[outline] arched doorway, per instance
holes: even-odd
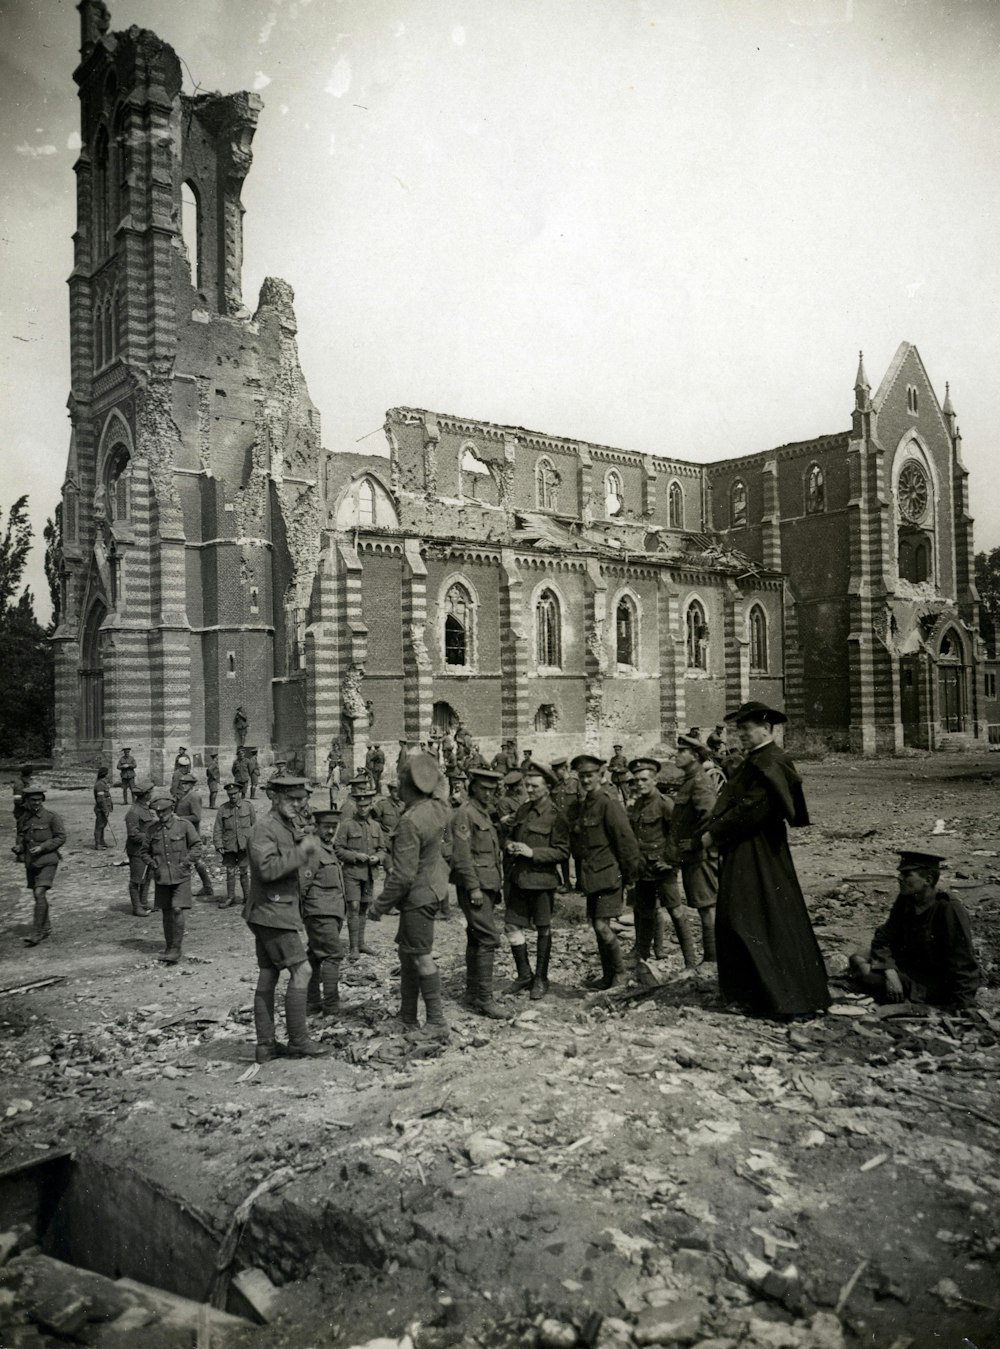
[[[104,714],[103,663],[100,630],[107,615],[107,609],[100,601],[91,607],[84,629],[79,675],[80,679],[80,739],[84,741],[102,741],[104,737]]]
[[[452,733],[460,719],[453,707],[445,701],[439,701],[434,703],[432,711],[432,730],[437,734],[442,736]]]
[[[937,659],[938,669],[939,718],[942,730],[947,733],[963,732],[965,724],[965,689],[964,646],[961,638],[955,628],[949,627],[942,635]]]

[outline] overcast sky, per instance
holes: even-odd
[[[257,88],[264,99],[246,188],[244,296],[252,309],[264,275],[281,275],[295,287],[301,360],[330,450],[385,450],[380,427],[387,407],[409,404],[702,462],[846,428],[859,347],[876,387],[901,340],[916,342],[940,399],[949,381],[963,434],[978,548],[1000,544],[1000,495],[993,460],[1000,376],[1000,4],[988,0],[310,0],[122,0],[112,6],[112,28],[153,27],[186,62],[188,90]],[[59,496],[68,443],[67,276],[71,268],[78,111],[73,74],[80,38],[73,0],[0,0],[3,206],[0,264],[0,348],[4,363],[0,506],[27,490],[38,535]],[[29,577],[47,614],[39,548]]]

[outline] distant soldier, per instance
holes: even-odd
[[[236,880],[238,875],[244,904],[248,903],[250,898],[249,855],[249,839],[255,823],[254,808],[242,797],[238,783],[231,781],[226,784],[226,800],[218,811],[213,830],[213,845],[221,856],[226,874],[226,898],[218,900],[218,907],[225,908],[236,904]]]
[[[150,827],[157,822],[157,816],[148,803],[154,788],[151,783],[141,783],[134,787],[133,802],[125,817],[126,840],[125,848],[129,866],[129,896],[133,915],[144,917],[152,913],[152,907],[147,900],[152,879],[152,872],[142,856],[146,835]]]
[[[44,807],[45,793],[42,789],[30,785],[22,788],[23,813],[15,845],[15,856],[25,864],[27,884],[32,893],[34,901],[33,926],[31,934],[23,939],[24,945],[35,946],[51,935],[48,895],[54,881],[60,857],[59,850],[66,842],[65,830],[60,816]]]
[[[466,757],[464,766],[467,773],[476,768],[488,768],[487,762],[481,753],[476,742],[470,742],[469,750]]]
[[[658,960],[666,954],[667,914],[672,920],[686,967],[692,968],[697,964],[688,916],[683,903],[677,856],[672,847],[670,830],[674,809],[674,800],[658,791],[657,780],[662,765],[655,758],[642,757],[631,761],[630,769],[636,775],[638,794],[629,811],[629,821],[639,849],[640,865],[632,891],[635,928],[635,952],[638,960],[648,959],[651,950]]]
[[[418,998],[422,995],[426,1010],[425,1036],[446,1041],[450,1032],[443,1011],[440,976],[433,958],[434,920],[441,900],[447,893],[448,867],[440,851],[448,816],[448,806],[434,795],[442,780],[436,763],[431,755],[416,755],[405,764],[400,779],[400,793],[405,809],[394,837],[391,862],[384,890],[372,906],[372,916],[376,921],[396,907],[400,910],[397,941],[401,968],[401,1002],[399,1020],[410,1033],[418,1032]]]
[[[607,769],[612,785],[617,791],[622,800],[625,801],[624,780],[628,772],[628,763],[623,753],[623,746],[616,743],[613,747],[614,752],[607,764]]]
[[[123,746],[118,759],[117,764],[123,797],[123,804],[128,804],[130,795],[134,797],[134,787],[137,765],[129,746]]]
[[[391,849],[391,841],[403,812],[403,807],[399,794],[398,783],[390,782],[388,786],[388,795],[378,797],[372,807],[372,817],[377,820],[381,828],[387,849]]]
[[[467,799],[467,790],[469,779],[468,774],[465,769],[456,769],[447,774],[449,804],[453,810],[464,804]]]
[[[493,811],[498,827],[498,831],[502,844],[506,839],[506,831],[512,823],[517,811],[525,801],[524,780],[520,771],[512,770],[504,775],[499,792],[494,801]]]
[[[176,805],[176,812],[179,818],[190,820],[201,838],[202,801],[196,786],[196,779],[194,773],[188,772],[182,776],[180,784],[181,794]],[[195,897],[214,897],[214,887],[200,849],[197,857],[192,860],[202,884],[202,889]]]
[[[246,797],[248,793],[250,782],[250,774],[249,763],[245,756],[243,747],[238,747],[232,766],[232,778],[240,788],[241,796]]]
[[[523,777],[526,773],[527,768],[533,765],[533,751],[529,749],[524,750],[521,763],[517,766]]]
[[[500,931],[495,912],[500,900],[502,873],[500,842],[489,811],[501,776],[497,773],[483,768],[473,768],[469,778],[469,800],[454,811],[452,819],[452,844],[451,877],[457,889],[457,900],[466,921],[466,1000],[473,1009],[490,1018],[504,1019],[504,1014],[494,1001],[493,980],[495,954],[500,944]]]
[[[159,958],[163,963],[176,964],[181,960],[186,924],[186,912],[192,905],[190,876],[192,867],[201,857],[202,845],[200,835],[191,819],[176,816],[173,794],[154,789],[150,803],[157,817],[146,833],[140,855],[145,865],[152,870],[154,881],[154,907],[161,912],[166,951]]]
[[[521,767],[527,798],[504,831],[504,849],[508,862],[505,878],[506,904],[505,926],[517,972],[517,988],[530,988],[531,1000],[540,1000],[548,991],[548,976],[551,951],[551,927],[555,895],[559,881],[558,866],[570,852],[567,822],[550,797],[550,789],[554,782],[552,775],[540,765],[531,763]],[[525,931],[533,927],[536,933],[536,965],[533,973],[526,948]]]
[[[320,841],[301,826],[300,810],[308,801],[308,782],[302,778],[283,776],[270,778],[267,789],[272,802],[271,810],[256,822],[249,841],[251,887],[249,901],[244,905],[243,916],[254,936],[259,973],[254,999],[257,1063],[265,1063],[286,1054],[292,1057],[315,1057],[325,1054],[325,1047],[310,1040],[307,1027],[307,989],[310,976],[300,904],[301,869],[310,869],[320,855]],[[282,1045],[275,1038],[275,993],[282,969],[290,972],[284,1005],[289,1043]]]
[[[14,800],[13,805],[13,812],[15,824],[15,835],[19,832],[22,820],[28,813],[25,797],[31,786],[33,768],[31,764],[22,764],[19,771],[19,781],[13,785]]]
[[[233,720],[233,724],[237,746],[242,747],[245,743],[249,727],[249,720],[242,704],[237,706]]]
[[[707,822],[714,809],[717,795],[716,786],[706,770],[704,763],[712,757],[708,746],[683,734],[678,739],[675,761],[684,776],[674,796],[674,808],[670,823],[670,844],[672,853],[680,862],[682,882],[687,903],[698,910],[702,931],[703,961],[715,962],[715,908],[718,886],[718,857],[715,848],[704,848],[703,838]],[[684,943],[679,930],[678,935],[683,952]]]
[[[221,778],[221,774],[217,752],[210,752],[209,761],[206,767],[206,776],[209,795],[209,809],[215,809]]]
[[[302,896],[301,908],[307,939],[307,955],[311,972],[307,990],[307,1011],[335,1015],[339,1002],[339,980],[343,951],[341,932],[346,912],[345,885],[341,865],[334,850],[333,842],[340,814],[333,810],[319,810],[314,815],[320,845],[318,855],[303,867],[300,874]]]
[[[172,774],[170,791],[176,801],[179,797],[181,788],[181,780],[184,774],[190,771],[192,762],[185,746],[180,746],[175,761]]]
[[[108,825],[110,816],[113,812],[113,804],[108,767],[102,767],[97,770],[97,775],[93,790],[94,800],[94,848],[99,850],[109,848],[104,836],[104,832]]]
[[[385,768],[385,755],[378,744],[372,744],[366,754],[366,769],[370,777],[377,797],[381,792],[381,783]]]
[[[601,784],[602,758],[582,753],[572,760],[571,767],[579,779],[581,796],[570,817],[570,839],[579,887],[586,895],[587,915],[594,931],[602,966],[602,977],[595,982],[598,988],[617,987],[625,983],[624,962],[619,942],[610,925],[610,920],[623,912],[623,889],[634,880],[639,868],[639,849],[619,796],[604,789]]]
[[[249,793],[251,800],[256,798],[261,772],[258,757],[258,751],[256,746],[244,748],[244,754],[246,758],[249,777]]]
[[[373,900],[375,871],[387,859],[386,846],[380,825],[371,815],[374,793],[366,776],[360,776],[351,783],[351,795],[354,808],[354,818],[340,821],[334,840],[335,852],[341,863],[344,875],[349,946],[348,960],[355,960],[361,955],[377,954],[375,950],[365,944],[365,928],[370,906]]]
[[[410,754],[410,748],[409,741],[405,738],[399,740],[399,751],[396,762],[396,773],[397,781],[399,781]]]

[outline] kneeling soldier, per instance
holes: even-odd
[[[226,801],[218,811],[213,830],[213,845],[221,855],[226,873],[226,898],[218,900],[218,907],[223,908],[236,904],[236,879],[238,874],[244,904],[250,899],[248,843],[255,821],[254,808],[243,797],[240,785],[233,780],[226,784]]]
[[[59,848],[67,841],[61,818],[55,813],[44,808],[45,793],[42,789],[26,786],[21,789],[21,813],[15,847],[15,856],[25,864],[28,889],[32,891],[34,902],[33,930],[30,935],[22,939],[25,945],[33,946],[51,935],[48,894],[53,883],[60,858]]]
[[[465,917],[467,928],[466,959],[466,1002],[473,1009],[492,1019],[504,1019],[505,1015],[495,1003],[493,995],[493,974],[495,954],[501,940],[495,913],[501,891],[501,851],[496,829],[489,814],[501,774],[482,768],[469,770],[469,800],[454,810],[452,818],[452,878],[456,886],[458,903]]]
[[[892,1002],[909,1001],[962,1010],[973,1006],[982,976],[973,949],[969,917],[962,903],[936,888],[944,858],[925,852],[901,851],[898,871],[900,892],[885,923],[876,929],[868,958],[855,953],[849,961],[853,975],[878,1000]]]
[[[200,835],[191,820],[175,815],[173,795],[157,788],[150,803],[158,819],[147,830],[140,856],[145,865],[151,869],[154,877],[154,907],[161,911],[166,950],[159,960],[169,964],[177,964],[181,958],[186,922],[186,911],[192,907],[190,875],[193,866],[200,857],[202,847]]]
[[[307,1011],[334,1015],[339,1003],[339,974],[343,955],[341,932],[346,910],[344,876],[333,845],[340,813],[333,810],[318,810],[313,814],[320,844],[319,855],[301,871],[301,908],[307,939],[307,953],[311,971],[307,992]]]
[[[299,814],[308,801],[307,779],[284,775],[270,779],[268,789],[273,808],[256,823],[249,838],[250,876],[250,898],[243,906],[243,916],[254,935],[259,973],[254,1000],[254,1017],[257,1043],[255,1060],[262,1064],[286,1053],[293,1057],[312,1057],[324,1054],[326,1049],[309,1038],[306,1020],[306,1006],[310,969],[303,940],[304,929],[300,906],[300,869],[312,867],[321,852],[318,839],[303,829]],[[284,1005],[288,1037],[287,1047],[275,1040],[275,993],[282,968],[290,972]]]
[[[342,865],[345,884],[349,941],[349,960],[356,960],[359,955],[371,955],[377,952],[365,944],[365,929],[370,905],[373,899],[375,870],[386,858],[385,842],[380,824],[372,815],[374,790],[366,774],[360,774],[351,782],[351,799],[354,809],[352,818],[342,818],[336,832],[334,843],[336,854]]]

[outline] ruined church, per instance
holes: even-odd
[[[915,347],[904,342],[874,393],[861,361],[843,431],[703,465],[423,409],[394,407],[384,416],[388,456],[327,451],[299,363],[291,286],[268,277],[252,311],[241,294],[243,189],[262,101],[255,93],[185,95],[177,54],[147,29],[113,33],[101,0],[82,0],[77,225],[69,286],[71,335],[70,446],[62,499],[62,620],[55,634],[57,759],[88,765],[131,745],[142,774],[166,781],[178,748],[230,758],[238,708],[264,765],[278,756],[315,775],[335,739],[358,764],[369,742],[422,741],[462,720],[487,753],[511,737],[543,759],[582,748],[646,750],[695,725],[705,730],[751,696],[786,709],[793,736],[870,754],[982,736],[998,711],[978,632],[967,480],[951,396],[940,404]]]

